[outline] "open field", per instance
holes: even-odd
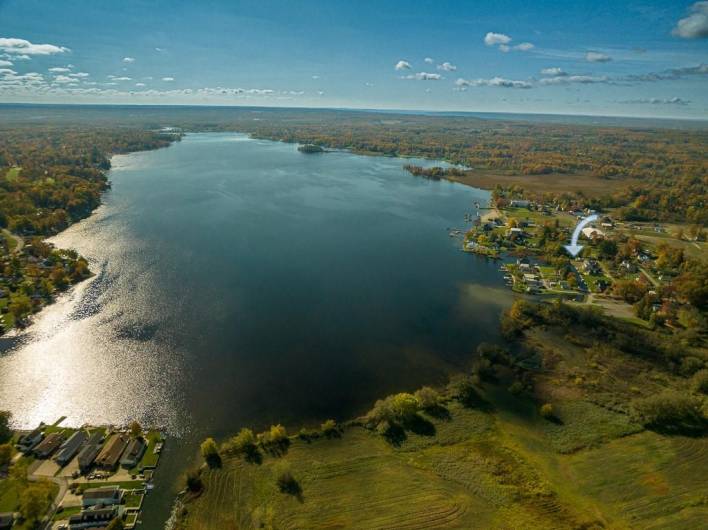
[[[185,502],[182,527],[196,530],[256,528],[402,528],[699,528],[708,517],[708,439],[704,437],[667,436],[648,431],[635,422],[629,404],[636,398],[655,394],[665,388],[685,388],[684,379],[658,369],[648,361],[590,343],[576,330],[534,328],[526,333],[526,347],[536,350],[541,368],[536,374],[533,392],[517,394],[507,390],[508,381],[478,386],[482,400],[472,405],[448,398],[444,413],[421,413],[418,427],[406,431],[403,441],[395,444],[355,423],[344,428],[341,435],[305,441],[293,436],[283,454],[265,454],[260,464],[233,457],[225,458],[221,468],[202,470],[203,493]],[[300,490],[293,495],[279,491],[277,478],[290,471]],[[540,403],[553,403],[552,419],[539,415]]]

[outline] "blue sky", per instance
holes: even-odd
[[[259,1],[65,1],[0,0],[0,102],[193,104],[334,107],[652,116],[708,118],[708,2],[656,1],[605,2],[495,1]]]

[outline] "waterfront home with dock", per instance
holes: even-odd
[[[146,447],[145,441],[141,438],[136,438],[131,440],[120,461],[121,466],[128,468],[135,467],[140,461],[145,451]]]
[[[57,454],[54,458],[57,463],[61,466],[64,466],[70,462],[87,439],[86,431],[80,430],[75,432],[72,436],[61,445]]]
[[[117,505],[121,503],[122,495],[121,489],[117,486],[107,486],[105,487],[96,488],[85,490],[82,497],[82,506],[86,508],[99,505],[106,506]]]
[[[107,527],[113,519],[120,516],[122,511],[121,507],[115,506],[99,507],[81,511],[81,513],[72,515],[69,519],[69,530],[75,530],[101,528]]]
[[[29,433],[24,435],[19,438],[17,445],[18,450],[24,453],[28,453],[38,444],[42,441],[44,435],[43,432],[43,424],[39,424],[41,425]]]
[[[45,459],[52,455],[62,444],[64,442],[65,438],[63,434],[54,432],[56,433],[51,433],[35,447],[33,451],[36,457],[41,459]]]
[[[125,434],[114,434],[106,443],[98,455],[95,460],[96,466],[101,469],[113,471],[117,466],[121,456],[129,443],[129,437]]]

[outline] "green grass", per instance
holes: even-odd
[[[124,497],[126,509],[135,509],[140,508],[143,499],[143,495],[135,494],[128,494]]]
[[[153,451],[156,443],[162,440],[161,433],[155,430],[151,430],[144,436],[148,442],[148,445],[139,464],[129,471],[132,474],[139,474],[143,469],[150,468],[154,468],[157,466],[160,454],[154,454]]]
[[[11,512],[17,509],[19,501],[19,493],[20,489],[16,481],[8,479],[0,481],[0,512]]]
[[[73,515],[80,513],[82,508],[81,506],[74,506],[65,508],[61,511],[56,513],[53,518],[54,521],[65,520],[69,519]]]
[[[20,167],[10,167],[5,174],[5,178],[10,182],[14,181],[18,178],[22,168]]]

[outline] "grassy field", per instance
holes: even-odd
[[[182,527],[197,530],[267,528],[356,529],[485,528],[701,528],[708,519],[708,437],[663,436],[646,430],[632,419],[629,403],[632,399],[652,395],[667,387],[680,389],[686,380],[656,369],[649,362],[588,343],[568,330],[538,328],[528,332],[525,345],[539,353],[541,368],[536,375],[533,394],[512,394],[505,383],[480,385],[483,401],[472,407],[448,399],[445,414],[421,414],[423,428],[407,432],[404,440],[397,445],[355,423],[346,427],[340,437],[321,438],[307,442],[294,437],[283,455],[265,455],[259,464],[234,457],[225,458],[220,469],[202,469],[203,493],[185,502]],[[296,478],[300,490],[294,494],[280,492],[276,479],[286,471]],[[547,420],[538,413],[541,403],[553,404],[553,417]]]

